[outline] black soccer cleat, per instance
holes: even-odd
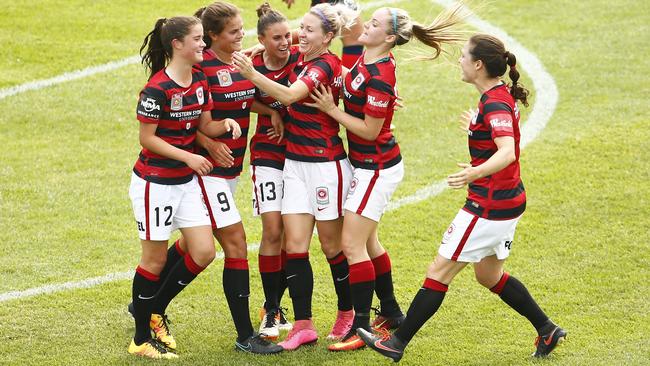
[[[394,316],[388,316],[381,313],[380,309],[372,307],[374,308],[370,308],[375,311],[375,318],[370,327],[376,332],[380,333],[384,331],[391,331],[397,329],[404,322],[405,318],[404,314],[400,312]]]
[[[556,326],[550,333],[537,337],[535,341],[536,349],[532,356],[540,358],[546,357],[554,350],[556,346],[566,338],[567,332],[558,326]]]
[[[358,328],[357,333],[367,346],[371,348],[386,357],[391,358],[394,362],[398,362],[402,358],[404,350],[406,346],[404,343],[394,336],[387,332],[381,337],[379,337],[362,328]]]
[[[254,334],[242,342],[236,341],[235,345],[235,349],[239,351],[256,354],[273,354],[281,352],[284,350],[281,346],[270,342],[262,338],[260,334]]]

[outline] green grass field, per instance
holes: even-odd
[[[535,332],[528,322],[475,282],[469,269],[455,280],[441,309],[411,343],[401,363],[416,365],[446,364],[469,365],[650,365],[650,304],[650,186],[648,114],[650,55],[650,16],[644,1],[492,1],[482,5],[477,15],[505,31],[537,56],[558,85],[559,103],[545,130],[522,153],[522,174],[527,188],[528,208],[519,226],[507,270],[524,282],[546,312],[569,332],[567,341],[547,360],[531,360]],[[5,235],[0,250],[0,294],[134,270],[141,253],[127,193],[132,166],[139,150],[135,112],[137,93],[147,79],[142,67],[134,64],[112,71],[0,99],[0,142],[4,147],[0,162],[0,230]],[[192,13],[204,2],[98,2],[49,0],[36,3],[18,0],[3,5],[0,14],[0,43],[4,46],[0,64],[0,90],[135,55],[157,17]],[[126,349],[133,333],[133,321],[125,310],[131,294],[131,280],[123,279],[84,289],[68,290],[0,302],[0,364],[94,365],[155,363],[127,355]],[[314,320],[322,338],[316,346],[268,358],[234,352],[235,332],[223,294],[221,279],[222,260],[217,260],[169,306],[173,330],[180,347],[180,359],[169,364],[296,365],[350,365],[390,363],[369,350],[340,354],[328,353],[324,337],[335,317],[335,298],[328,267],[315,238],[311,257],[315,273]],[[397,136],[405,158],[406,175],[394,198],[401,199],[456,170],[455,162],[468,160],[466,138],[456,127],[457,116],[479,99],[475,89],[460,81],[460,69],[452,62],[419,63],[406,61],[411,46],[396,52],[399,63],[398,84],[408,107],[396,114]],[[397,297],[405,311],[424,278],[425,267],[435,255],[440,237],[464,201],[465,192],[448,190],[437,196],[386,213],[380,226],[380,238],[391,254]],[[261,224],[251,215],[249,174],[244,174],[236,197],[250,243],[259,243]],[[394,5],[406,9],[419,21],[431,20],[442,8],[427,0],[409,0]],[[254,320],[263,299],[257,266],[257,252],[251,252],[251,313]],[[244,10],[245,28],[253,29],[255,1],[236,1]],[[306,0],[285,13],[292,19],[299,17],[306,9]],[[534,94],[530,74],[522,79]],[[285,11],[279,0],[271,3]]]

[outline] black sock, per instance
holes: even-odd
[[[134,308],[135,328],[135,332],[134,341],[137,346],[151,339],[150,321],[153,305],[155,301],[155,295],[159,286],[159,277],[149,272],[138,266],[135,273],[132,286],[132,300]]]
[[[532,297],[524,285],[514,277],[505,272],[499,282],[489,290],[498,294],[502,300],[521,315],[527,318],[535,328],[540,335],[546,334],[555,326],[541,309]]]
[[[333,281],[338,300],[337,306],[339,311],[347,311],[352,310],[353,306],[352,305],[351,293],[349,279],[349,270],[348,263],[342,251],[332,258],[327,258],[330,266]]]
[[[280,256],[267,256],[259,254],[259,267],[265,299],[264,307],[267,312],[273,311],[278,309],[279,305],[278,301],[279,295],[278,295],[281,278],[280,264]]]
[[[434,315],[442,303],[444,299],[448,286],[427,277],[424,283],[416,295],[407,312],[406,318],[402,325],[395,331],[394,335],[406,345],[423,325]]]
[[[236,329],[238,336],[237,341],[242,342],[254,334],[250,318],[249,307],[249,298],[250,294],[249,285],[249,272],[247,259],[231,258],[225,258],[223,274],[223,288]]]
[[[385,252],[381,255],[372,259],[373,266],[375,271],[375,291],[380,302],[381,315],[389,317],[398,317],[403,315],[400,307],[395,298],[390,259],[387,252]]]
[[[181,259],[187,254],[181,250],[179,243],[180,239],[172,244],[168,249],[167,254],[167,259],[165,265],[162,270],[159,276],[161,283],[164,283],[167,277],[170,272],[176,265],[179,261]]]
[[[279,285],[278,292],[278,304],[280,307],[282,298],[283,297],[286,290],[287,290],[288,286],[286,278],[286,269],[285,271],[287,258],[286,251],[282,250],[281,253],[281,272]]]
[[[308,253],[298,253],[294,254],[288,254],[286,269],[286,277],[291,298],[293,304],[295,320],[307,320],[312,318],[311,305],[313,290],[313,273],[309,258]]]
[[[352,329],[362,328],[370,331],[369,314],[372,303],[373,295],[375,284],[374,280],[375,276],[374,268],[371,261],[366,261],[349,265],[349,271],[350,275],[349,279],[351,290],[351,295],[355,313]]]
[[[205,268],[201,267],[194,262],[189,254],[185,254],[184,260],[178,261],[175,267],[171,270],[161,286],[156,296],[156,301],[151,311],[156,314],[165,314],[167,307],[173,298],[175,298],[193,279],[197,277],[200,272]]]

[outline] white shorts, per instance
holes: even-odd
[[[188,183],[176,185],[165,185],[149,182],[132,173],[129,193],[140,238],[141,240],[168,241],[173,230],[182,228],[211,225],[207,209],[204,203],[199,185],[196,176]]]
[[[344,200],[347,194],[352,177],[352,169],[348,159],[328,162],[303,162],[286,159],[283,172],[284,194],[282,201],[282,214],[301,214],[306,213],[314,216],[316,220],[321,221],[337,219],[343,215]]]
[[[398,185],[402,181],[404,174],[404,164],[401,162],[387,169],[373,170],[355,168],[353,173],[354,175],[346,200],[345,209],[372,220],[378,222],[388,204],[391,197]]]
[[[212,228],[215,229],[226,227],[241,221],[241,218],[235,203],[233,196],[233,192],[236,188],[238,178],[228,179],[217,177],[206,176],[200,177],[199,175],[198,181],[208,210]]]
[[[494,255],[500,260],[507,258],[509,255],[517,224],[521,216],[510,220],[489,220],[476,216],[461,209],[443,236],[442,242],[439,249],[439,254],[448,259],[461,262],[478,262],[486,257]]]
[[[267,212],[281,212],[283,191],[283,171],[275,168],[263,166],[252,166],[250,167],[253,184],[252,198],[253,208],[253,215],[258,216]]]

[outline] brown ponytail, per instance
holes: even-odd
[[[212,41],[209,34],[211,32],[215,35],[221,34],[230,19],[240,14],[240,10],[235,5],[225,2],[217,1],[205,7],[200,8],[195,12],[194,16],[200,19],[204,30],[204,41],[206,44],[206,48],[211,47],[211,43]]]
[[[153,30],[147,34],[140,49],[141,62],[150,72],[149,79],[159,71],[163,69],[171,59],[173,55],[173,51],[171,43],[174,39],[181,40],[189,33],[191,27],[199,23],[199,20],[194,17],[181,16],[170,18],[159,18],[156,22]]]
[[[471,47],[469,52],[474,60],[481,60],[485,66],[488,75],[493,78],[497,78],[504,75],[508,66],[510,67],[509,76],[512,81],[510,88],[510,93],[514,99],[520,101],[524,106],[528,106],[527,98],[530,92],[518,83],[520,75],[516,67],[516,56],[510,52],[505,50],[504,44],[498,38],[484,34],[478,34],[473,36],[469,40]]]
[[[286,22],[287,18],[282,14],[276,10],[272,9],[268,2],[263,2],[256,10],[258,18],[257,27],[257,35],[263,35],[267,28],[272,25],[278,23]]]

